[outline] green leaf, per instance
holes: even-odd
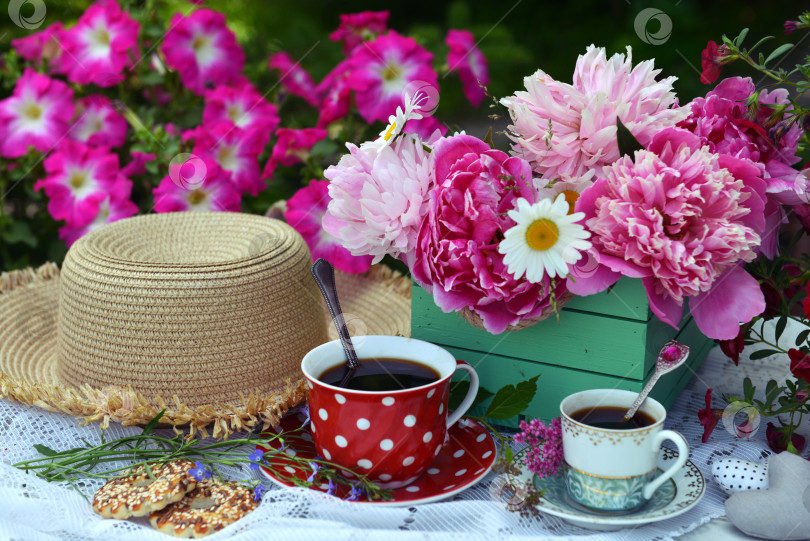
[[[758,41],[749,51],[749,55],[755,49],[764,43],[771,39],[773,39],[773,36],[767,36]]]
[[[513,461],[514,455],[512,450],[508,445],[504,445],[502,449],[503,449],[504,456],[505,460],[507,463],[511,463]]]
[[[771,379],[766,386],[766,391],[765,402],[768,407],[770,407],[776,399],[782,390],[775,380]]]
[[[466,395],[469,388],[469,380],[460,380],[451,382],[449,394],[448,407],[450,411],[457,409]],[[493,396],[493,393],[483,387],[479,387],[478,391],[471,407],[475,407],[489,398]]]
[[[142,435],[150,435],[154,430],[158,424],[162,416],[167,410],[163,409],[152,419],[145,426],[143,430]]]
[[[790,50],[794,46],[790,42],[782,45],[772,52],[766,59],[764,63],[766,64],[772,60],[780,56]]]
[[[509,384],[498,391],[487,409],[483,417],[494,419],[498,419],[502,420],[511,418],[523,412],[534,397],[537,391],[537,383],[538,375],[530,379],[519,383],[515,386]]]
[[[775,337],[776,339],[775,341],[778,345],[778,342],[785,329],[787,322],[787,316],[782,315],[778,320],[775,327]]]
[[[4,231],[2,236],[3,240],[10,244],[15,244],[22,243],[27,245],[32,248],[36,247],[37,243],[37,239],[26,222],[22,221],[15,221],[10,224],[9,228]]]
[[[644,146],[637,140],[626,126],[622,123],[618,117],[616,118],[617,127],[617,141],[620,155],[626,155],[633,158],[635,150],[643,150]]]
[[[810,334],[810,329],[806,329],[806,330],[801,331],[797,336],[795,343],[796,346],[798,346],[805,342]]]
[[[483,141],[489,145],[491,149],[494,149],[495,147],[493,140],[492,133],[492,127],[490,126],[488,131]]]
[[[747,35],[749,30],[748,28],[744,28],[737,37],[734,41],[735,44],[739,49]]]
[[[45,456],[53,456],[59,454],[54,450],[44,445],[40,444],[34,444],[34,448],[41,454]]]
[[[755,389],[750,378],[746,377],[743,382],[744,400],[749,403],[753,401],[753,398],[755,393]]]
[[[776,350],[770,349],[761,349],[763,350],[758,350],[750,354],[750,359],[753,360],[763,359],[772,355],[779,354],[780,352]]]

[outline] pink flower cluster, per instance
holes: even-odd
[[[538,419],[533,419],[528,423],[522,420],[519,426],[521,431],[513,436],[515,442],[525,444],[530,446],[523,460],[528,470],[534,473],[540,478],[556,475],[563,461],[562,434],[560,417],[554,419],[547,425]]]

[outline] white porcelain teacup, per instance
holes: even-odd
[[[652,497],[655,491],[686,464],[689,451],[686,439],[676,431],[662,430],[667,411],[658,401],[648,398],[639,410],[653,419],[651,425],[630,429],[611,429],[594,427],[574,419],[571,415],[584,410],[599,407],[613,407],[629,409],[638,394],[630,391],[611,389],[595,389],[572,394],[561,402],[565,482],[569,496],[576,502],[590,509],[602,512],[629,512],[639,507]],[[659,451],[664,439],[674,442],[678,450],[678,457],[666,471],[656,476]]]

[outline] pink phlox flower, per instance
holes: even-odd
[[[271,56],[268,63],[269,69],[279,70],[279,79],[282,86],[291,94],[304,98],[310,105],[317,107],[320,103],[316,86],[311,76],[298,62],[294,62],[290,56],[285,52],[278,52]]]
[[[330,39],[337,42],[340,41],[343,43],[343,54],[348,55],[358,46],[364,42],[372,39],[386,30],[389,16],[389,11],[374,12],[370,11],[351,14],[340,14],[340,27],[330,35]]]
[[[194,184],[184,186],[182,182],[177,181],[181,178],[181,170],[185,164],[172,164],[169,169],[169,173],[153,191],[155,202],[155,212],[210,211],[220,211],[239,212],[241,208],[241,194],[231,181],[229,175],[219,167],[216,161],[208,158],[201,158],[204,163],[205,170],[196,180]]]
[[[9,158],[22,157],[32,147],[43,152],[49,151],[66,133],[74,113],[73,91],[63,82],[38,73],[30,68],[26,68],[21,77],[17,80],[12,96],[0,101],[0,155]]]
[[[147,173],[146,163],[153,161],[157,157],[152,153],[147,153],[136,151],[131,151],[131,161],[121,169],[121,175],[128,178],[134,176],[140,176]]]
[[[195,146],[192,153],[197,155],[215,160],[240,191],[247,192],[255,196],[265,189],[266,185],[261,179],[258,157],[263,151],[270,137],[270,133],[260,130],[253,130],[245,131],[227,124],[218,124],[214,126],[202,126],[194,131]]]
[[[91,95],[79,100],[76,107],[76,119],[71,127],[68,135],[71,139],[85,143],[91,146],[117,147],[123,145],[126,139],[127,125],[126,119],[116,111],[108,98],[100,95]]]
[[[131,67],[137,58],[138,36],[140,24],[121,8],[115,0],[100,0],[92,5],[84,12],[75,26],[61,34],[65,51],[61,56],[61,64],[70,81],[82,84],[94,84],[104,87],[113,86],[123,81],[125,68]]]
[[[437,75],[432,66],[433,55],[411,38],[401,36],[393,30],[355,49],[349,59],[351,71],[347,84],[355,92],[358,111],[365,121],[370,123],[376,120],[385,122],[401,103],[406,86],[413,81],[422,81],[438,89]]]
[[[616,54],[608,60],[605,50],[591,45],[577,61],[572,84],[557,81],[541,70],[523,80],[527,90],[500,100],[509,110],[512,122],[509,128],[514,153],[530,162],[534,171],[547,180],[566,179],[580,176],[592,169],[599,169],[619,159],[616,121],[617,117],[645,147],[655,134],[685,118],[689,111],[677,107],[675,94],[672,87],[675,77],[656,80],[661,70],[655,70],[652,59],[633,66],[630,46],[626,54]]]
[[[48,63],[48,71],[52,73],[57,73],[61,72],[61,65],[60,61],[63,50],[61,42],[64,30],[64,26],[62,22],[58,21],[41,31],[37,32],[23,38],[18,38],[11,41],[11,45],[16,51],[18,55],[37,66]]]
[[[138,207],[130,200],[132,182],[120,174],[117,179],[110,188],[110,191],[101,198],[94,201],[96,209],[94,214],[91,208],[83,215],[72,222],[67,224],[59,229],[59,237],[65,241],[68,247],[85,234],[105,224],[135,215],[138,211]]]
[[[528,444],[529,448],[523,460],[529,471],[537,474],[539,478],[556,475],[563,460],[562,437],[561,421],[559,417],[554,419],[547,425],[538,419],[533,419],[528,423],[522,420],[519,426],[522,431],[512,437],[516,443]]]
[[[319,115],[316,128],[325,128],[330,124],[345,117],[350,111],[352,100],[352,90],[349,84],[349,80],[352,76],[350,63],[345,59],[332,69],[318,86],[316,90],[320,98]]]
[[[275,105],[268,103],[248,81],[234,86],[219,86],[205,94],[205,107],[203,111],[203,124],[209,126],[221,123],[230,124],[246,131],[254,129],[261,130],[269,134],[275,130],[279,123],[278,111]]]
[[[489,75],[486,59],[476,44],[472,33],[466,30],[456,30],[450,29],[446,37],[445,42],[449,48],[448,52],[447,61],[451,72],[455,72],[461,81],[464,94],[473,106],[479,106],[486,96],[485,90],[481,87],[489,85]]]
[[[80,142],[64,139],[44,161],[44,166],[47,176],[34,184],[36,192],[43,188],[49,200],[48,211],[55,220],[65,220],[70,227],[76,224],[85,224],[92,220],[98,212],[98,205],[114,188],[119,172],[118,156],[105,147],[91,147]]]
[[[273,148],[272,153],[263,172],[263,178],[271,178],[277,166],[281,165],[287,167],[300,163],[304,163],[308,158],[311,150],[314,145],[327,137],[326,129],[313,128],[295,129],[281,128],[276,131],[277,140]]]
[[[342,246],[340,240],[328,232],[323,226],[323,221],[330,199],[328,191],[329,181],[312,180],[309,185],[300,189],[287,201],[286,210],[284,214],[286,222],[299,232],[307,243],[314,261],[320,258],[327,260],[340,270],[349,273],[360,273],[369,270],[372,260],[372,256],[353,256],[348,249]]]
[[[175,14],[161,46],[167,65],[178,72],[184,85],[200,96],[219,85],[236,82],[244,66],[245,54],[239,45],[233,32],[227,28],[225,15],[207,8],[197,10],[188,16]]]

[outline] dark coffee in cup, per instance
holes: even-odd
[[[410,360],[395,358],[368,358],[359,360],[360,366],[343,388],[364,391],[393,391],[418,387],[430,384],[440,379],[439,373],[429,366]],[[345,362],[328,369],[318,377],[321,382],[339,387],[349,370]]]
[[[627,408],[621,407],[601,406],[590,408],[586,408],[575,411],[569,416],[576,421],[597,428],[617,430],[626,430],[645,427],[654,424],[655,420],[648,414],[640,410],[630,419],[626,422],[623,418],[627,412]]]

